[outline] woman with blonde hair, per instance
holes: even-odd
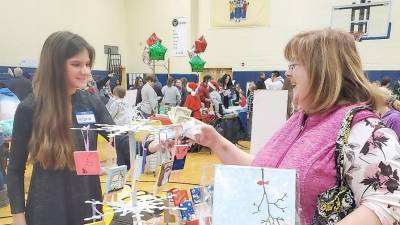
[[[377,115],[361,106],[369,107],[376,110],[376,98],[371,85],[363,73],[361,60],[352,36],[348,33],[331,29],[324,29],[297,34],[285,47],[284,55],[290,64],[287,74],[293,86],[293,98],[301,110],[295,113],[291,117],[272,137],[254,157],[244,152],[224,138],[209,125],[199,124],[201,132],[196,137],[196,142],[213,150],[224,164],[247,165],[264,167],[297,169],[299,177],[298,184],[300,196],[299,207],[300,222],[304,225],[313,224],[350,224],[354,225],[377,224],[398,224],[400,217],[400,204],[399,181],[397,173],[399,169],[400,147],[396,135],[392,130],[382,127]],[[346,198],[332,201],[347,209],[342,212],[330,211],[323,217],[317,203],[331,197],[326,191],[334,189],[338,183],[347,187]]]
[[[86,151],[96,150],[96,141],[97,131],[90,131],[70,130],[71,127],[79,128],[93,125],[97,123],[104,124],[114,124],[103,103],[97,98],[82,89],[86,87],[87,81],[94,61],[95,51],[83,38],[70,32],[65,31],[52,33],[44,43],[40,57],[39,65],[36,71],[33,82],[33,95],[28,96],[18,107],[14,119],[14,126],[8,171],[8,186],[11,209],[13,215],[14,225],[60,225],[83,224],[85,218],[92,216],[92,207],[84,201],[93,199],[101,202],[102,198],[99,176],[93,175],[78,175],[74,156],[77,151]],[[117,152],[119,164],[126,164],[129,159],[129,150],[128,137],[117,138]],[[28,155],[33,168],[26,204],[25,199],[24,178]],[[106,137],[106,133],[100,133]]]
[[[383,122],[385,126],[394,130],[400,139],[400,101],[396,99],[396,95],[393,95],[392,91],[385,87],[380,87],[376,86],[376,92],[378,96],[380,96],[379,102],[378,100],[377,103],[377,111],[381,116]]]

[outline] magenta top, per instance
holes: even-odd
[[[336,181],[335,160],[334,152],[337,135],[344,116],[354,105],[347,105],[345,106],[337,106],[326,112],[318,114],[313,114],[308,116],[302,111],[295,113],[273,136],[263,147],[254,158],[252,165],[256,166],[278,168],[296,169],[299,177],[298,184],[298,189],[300,196],[299,207],[301,208],[300,215],[301,224],[306,225],[311,224],[314,212],[316,208],[317,195],[334,186]],[[375,117],[372,112],[366,110],[357,113],[353,119],[353,124],[369,117]]]

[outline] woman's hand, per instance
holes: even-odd
[[[213,150],[215,147],[216,149],[217,144],[221,142],[223,138],[215,129],[215,128],[210,125],[204,123],[199,121],[196,121],[197,126],[196,129],[198,132],[194,137],[193,141],[201,145],[209,148]]]

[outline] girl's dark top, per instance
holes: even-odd
[[[84,202],[93,199],[101,201],[102,197],[99,176],[80,176],[76,175],[76,171],[72,171],[68,169],[55,170],[51,169],[43,169],[38,163],[34,164],[32,174],[26,206],[25,205],[24,174],[29,152],[28,145],[32,132],[32,123],[34,107],[35,102],[31,94],[24,101],[19,104],[15,115],[10,158],[10,162],[8,168],[8,190],[10,198],[11,210],[12,214],[21,213],[25,213],[28,225],[67,225],[84,224],[83,219],[92,216],[91,205]],[[96,123],[107,124],[114,124],[114,123],[103,103],[97,98],[84,91],[77,91],[72,97],[72,113],[73,127],[82,127],[83,125],[78,124],[76,117],[76,112],[86,112],[91,111],[95,114]],[[119,157],[119,164],[123,164],[120,157],[125,158],[127,163],[129,163],[129,141],[127,136],[121,136],[116,139],[117,145],[117,153]],[[72,147],[76,150],[84,150],[84,144],[82,135],[80,130],[70,130],[73,143]],[[89,136],[90,150],[97,149],[96,143],[97,131],[89,131]],[[102,136],[106,136],[106,132],[99,132]]]

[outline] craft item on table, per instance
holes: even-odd
[[[126,181],[127,167],[126,165],[121,165],[123,166],[118,166],[109,168],[107,169],[106,186],[106,191],[104,192],[108,193],[121,190],[124,186]]]
[[[193,207],[193,203],[190,201],[185,201],[179,205],[181,209],[180,210],[182,219],[188,221],[192,220],[194,217],[195,213]]]
[[[169,199],[168,197],[166,198],[155,197],[143,191],[139,191],[134,195],[137,195],[137,202],[133,206],[132,202],[113,202],[105,203],[93,200],[89,201],[85,201],[85,203],[91,204],[93,215],[89,218],[85,218],[84,221],[100,220],[114,214],[111,224],[132,224],[143,225],[144,220],[151,220],[155,217],[160,217],[163,210],[179,210],[182,208],[176,207],[170,207],[164,205],[164,200]],[[108,210],[103,213],[98,210],[98,206],[108,207],[111,211]]]
[[[193,204],[198,204],[202,202],[202,196],[201,192],[202,192],[200,187],[198,187],[190,189],[191,197],[192,195],[192,201],[195,203]]]
[[[171,193],[172,198],[173,200],[174,206],[178,206],[182,203],[189,200],[189,196],[188,195],[187,190],[180,190],[176,188],[174,188],[170,190],[167,192]]]
[[[188,149],[191,147],[188,145],[175,145],[175,154],[172,169],[173,171],[178,170],[183,170],[185,165],[186,158],[188,151]]]
[[[217,165],[215,169],[214,197],[212,218],[214,224],[222,225],[241,224],[250,224],[254,225],[261,224],[269,225],[276,224],[296,224],[296,171],[287,169],[278,169],[254,167]]]
[[[199,225],[211,225],[212,217],[212,210],[207,203],[202,203],[194,205],[195,212],[196,214],[196,219],[197,217],[199,221]]]
[[[157,181],[157,186],[159,187],[163,186],[169,182],[169,178],[172,170],[172,167],[173,161],[167,161],[161,165],[160,172]]]
[[[191,221],[186,221],[185,225],[199,225],[199,220],[193,220]]]
[[[100,175],[101,173],[100,164],[100,160],[99,155],[97,151],[90,151],[89,148],[89,131],[90,125],[86,126],[88,127],[82,127],[81,131],[83,138],[85,149],[84,151],[74,151],[73,156],[74,158],[77,175]],[[86,132],[86,138],[84,133],[84,129]]]
[[[213,202],[214,190],[214,186],[212,185],[208,185],[204,187],[202,187],[202,196],[203,200],[202,201],[207,203],[211,209],[213,206]]]

